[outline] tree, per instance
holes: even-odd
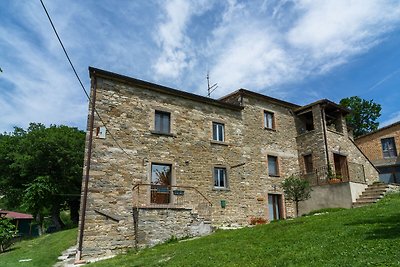
[[[15,128],[13,133],[0,135],[0,190],[0,195],[4,195],[7,208],[20,209],[32,213],[38,222],[42,225],[44,216],[50,215],[56,229],[61,229],[64,225],[60,218],[60,210],[70,208],[71,219],[76,223],[78,222],[78,213],[80,194],[85,141],[85,133],[75,128],[53,125],[47,128],[41,124],[31,123],[27,130]]]
[[[378,129],[379,123],[377,120],[380,117],[381,105],[376,103],[372,100],[367,101],[357,96],[353,96],[348,98],[344,98],[340,101],[340,105],[351,110],[350,114],[346,116],[346,120],[349,125],[354,128],[354,136],[357,137],[372,131]]]
[[[282,183],[283,188],[286,200],[290,200],[295,202],[296,210],[296,216],[298,216],[299,212],[299,202],[302,201],[309,199],[311,196],[311,192],[312,190],[310,186],[309,182],[303,179],[292,176],[289,176],[291,177],[285,179]]]
[[[8,218],[0,217],[0,253],[4,252],[7,248],[11,246],[13,238],[16,237],[17,231],[16,227],[15,226]]]

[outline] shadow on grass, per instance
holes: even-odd
[[[366,238],[364,238],[368,240],[381,239],[395,239],[400,238],[400,211],[399,213],[389,216],[376,217],[368,219],[362,219],[354,221],[344,225],[351,226],[369,225],[372,229],[366,232]]]

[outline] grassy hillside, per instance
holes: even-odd
[[[22,241],[17,243],[7,252],[0,254],[0,267],[12,267],[16,266],[27,267],[41,267],[52,266],[57,262],[57,258],[61,256],[61,252],[75,244],[77,239],[77,228],[51,234],[47,234],[43,236],[34,239]],[[24,261],[20,262],[20,260],[28,260],[31,259],[30,261]]]
[[[107,266],[400,266],[400,194],[393,194],[376,204],[362,208],[338,211],[320,215],[316,215],[238,230],[218,231],[214,234],[203,238],[170,243],[143,250],[137,253],[133,252],[118,256],[113,259],[91,264],[92,267]]]

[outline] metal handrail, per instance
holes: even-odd
[[[300,177],[309,181],[311,185],[319,185],[328,184],[332,178],[340,178],[336,175],[334,166],[321,166],[313,169],[313,171],[306,173],[303,169],[303,171],[292,174],[292,175]],[[360,182],[365,183],[366,181],[364,166],[360,164],[352,162],[347,162],[347,169],[340,177],[341,182]]]
[[[192,189],[196,191],[202,198],[208,202],[210,206],[212,206],[212,202],[203,195],[196,187],[183,185],[161,185],[163,186],[171,189],[172,188],[179,188]],[[134,185],[132,189],[132,191],[135,190],[136,187],[145,186],[153,186],[158,184],[144,183],[137,183],[139,184]]]

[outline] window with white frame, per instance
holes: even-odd
[[[215,122],[214,121],[212,125],[213,127],[213,140],[223,142],[225,141],[224,132],[224,124]]]
[[[155,110],[155,129],[154,127],[155,132],[167,134],[171,133],[170,132],[170,121],[171,123],[170,117],[170,113],[168,112],[161,111]]]
[[[273,129],[275,128],[274,121],[274,113],[268,111],[264,111],[264,127],[268,129]]]
[[[215,167],[214,170],[214,187],[217,188],[227,188],[227,175],[226,168],[220,167]]]

